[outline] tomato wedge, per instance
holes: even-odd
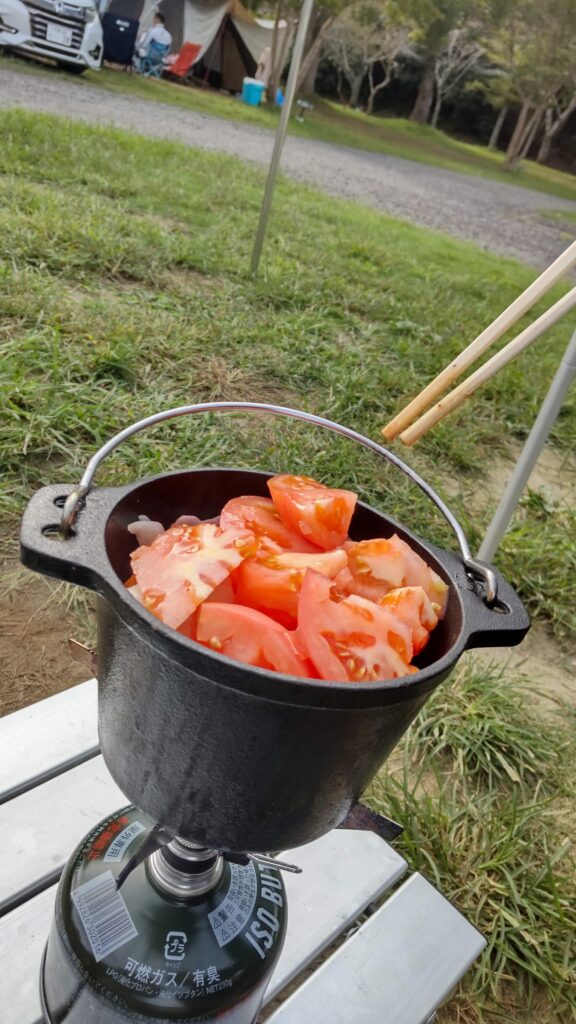
[[[313,668],[299,650],[295,636],[267,616],[253,609],[234,604],[205,603],[197,612],[196,639],[201,643],[233,659],[286,674],[304,677],[313,675]]]
[[[213,524],[202,523],[194,526],[186,525],[174,526],[156,538],[152,544],[138,548],[131,556],[132,568],[144,606],[169,626],[178,629],[210,595],[248,555],[254,554],[257,545],[253,534],[248,530],[232,529],[224,530]]]
[[[354,492],[327,487],[306,476],[279,475],[269,480],[268,485],[274,504],[284,523],[309,541],[326,550],[341,546],[346,538],[358,496]]]
[[[352,580],[344,574],[336,583],[348,594],[352,593],[370,600],[377,601],[391,590],[408,587],[422,587],[430,600],[434,605],[439,618],[443,617],[447,603],[448,591],[447,585],[407,543],[395,534],[387,539],[380,538],[362,541],[347,546],[348,567]]]
[[[223,508],[220,519],[220,525],[223,529],[232,528],[249,528],[259,541],[259,547],[269,547],[268,542],[273,542],[273,547],[276,545],[285,550],[305,552],[317,552],[317,548],[283,522],[272,500],[258,496],[245,496],[232,499]]]
[[[298,616],[298,633],[301,644],[322,679],[344,682],[366,683],[403,676],[418,671],[409,665],[413,652],[410,628],[388,610],[355,595],[339,600],[334,599],[331,581],[318,573],[308,570],[301,589]]]
[[[414,655],[420,653],[428,642],[430,632],[438,624],[438,615],[423,588],[418,586],[401,588],[391,591],[379,601],[380,606],[385,608],[398,617],[411,631]]]
[[[231,577],[227,576],[212,592],[205,600],[208,602],[227,603],[235,603],[235,596],[233,587]]]
[[[313,569],[325,576],[332,578],[347,564],[347,554],[341,549],[333,551],[311,554],[296,552],[267,553],[261,557],[246,560],[234,574],[235,599],[242,604],[268,612],[284,612],[291,616],[295,626],[298,609],[299,592],[307,569]]]

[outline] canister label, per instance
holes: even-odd
[[[99,962],[138,935],[136,928],[121,893],[117,889],[113,873],[109,870],[95,877],[73,890],[71,896],[81,921],[95,960]]]
[[[228,891],[224,899],[215,910],[207,915],[218,944],[221,948],[241,933],[253,913],[257,895],[257,877],[253,862],[246,866],[242,866],[235,864],[230,865],[230,883]]]

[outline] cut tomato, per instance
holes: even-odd
[[[430,632],[438,624],[438,615],[423,588],[418,586],[416,587],[408,587],[392,590],[379,601],[380,606],[386,608],[400,619],[411,631],[414,655],[420,653],[428,642]]]
[[[232,499],[223,508],[220,519],[220,524],[223,529],[232,527],[250,529],[258,539],[260,547],[266,547],[269,540],[283,549],[311,553],[317,551],[317,547],[305,540],[300,533],[291,529],[283,521],[272,500],[258,496],[245,496]]]
[[[387,609],[355,595],[339,600],[335,600],[331,581],[318,573],[309,570],[306,574],[300,594],[298,617],[298,634],[302,647],[323,680],[365,683],[403,676],[418,671],[409,664],[413,654],[411,629]]]
[[[299,592],[307,569],[313,569],[325,576],[332,578],[346,566],[347,557],[343,549],[312,554],[296,552],[268,553],[264,556],[246,560],[234,574],[234,584],[237,602],[268,612],[284,612],[291,616],[295,626],[297,616]]]
[[[197,613],[196,637],[199,642],[231,658],[249,664],[291,675],[306,677],[314,673],[312,668],[300,651],[294,636],[267,616],[253,609],[236,604],[219,604],[210,602],[203,605]]]
[[[203,523],[195,526],[181,525],[172,527],[160,536],[150,545],[140,547],[131,554],[132,569],[145,607],[169,626],[178,629],[204,600],[229,576],[230,571],[238,567],[244,558],[255,553],[257,545],[253,534],[244,528],[223,530],[215,525]]]
[[[326,550],[341,546],[346,538],[358,496],[350,491],[327,487],[310,478],[302,476],[281,475],[268,480],[268,486],[277,510],[285,524],[311,542]]]
[[[377,601],[391,590],[408,587],[422,587],[437,611],[438,617],[442,618],[447,604],[448,588],[444,582],[410,546],[395,534],[387,539],[380,538],[362,541],[347,546],[348,566],[352,579],[344,575],[336,583],[348,594],[352,593],[370,600]]]
[[[212,592],[205,600],[208,602],[227,603],[226,604],[235,602],[235,595],[232,583],[231,576],[227,576]]]

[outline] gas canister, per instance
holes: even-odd
[[[41,985],[43,1008],[48,1024],[126,1024],[130,1022],[222,1022],[226,1024],[252,1024],[260,1009],[264,993],[283,944],[286,924],[286,896],[279,870],[248,858],[246,863],[233,863],[212,850],[200,850],[177,838],[138,864],[138,852],[150,837],[153,822],[132,805],[104,820],[92,830],[74,852],[62,876],[57,893],[55,915],[42,970]],[[124,870],[131,859],[137,864],[129,874]],[[119,889],[116,881],[121,872],[126,876]]]

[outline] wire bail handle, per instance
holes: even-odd
[[[483,581],[487,604],[492,605],[497,601],[497,581],[495,571],[486,564],[472,556],[465,534],[459,522],[443,500],[429,484],[397,456],[369,438],[335,422],[304,411],[270,404],[243,402],[208,402],[178,407],[156,413],[133,424],[110,438],[90,459],[78,486],[68,496],[64,505],[59,527],[60,538],[66,539],[70,536],[80,502],[89,494],[96,471],[107,456],[123,442],[142,430],[161,422],[190,414],[219,412],[228,413],[250,413],[284,416],[316,425],[354,441],[392,464],[420,488],[436,506],[450,526],[455,534],[465,567],[475,577]]]

